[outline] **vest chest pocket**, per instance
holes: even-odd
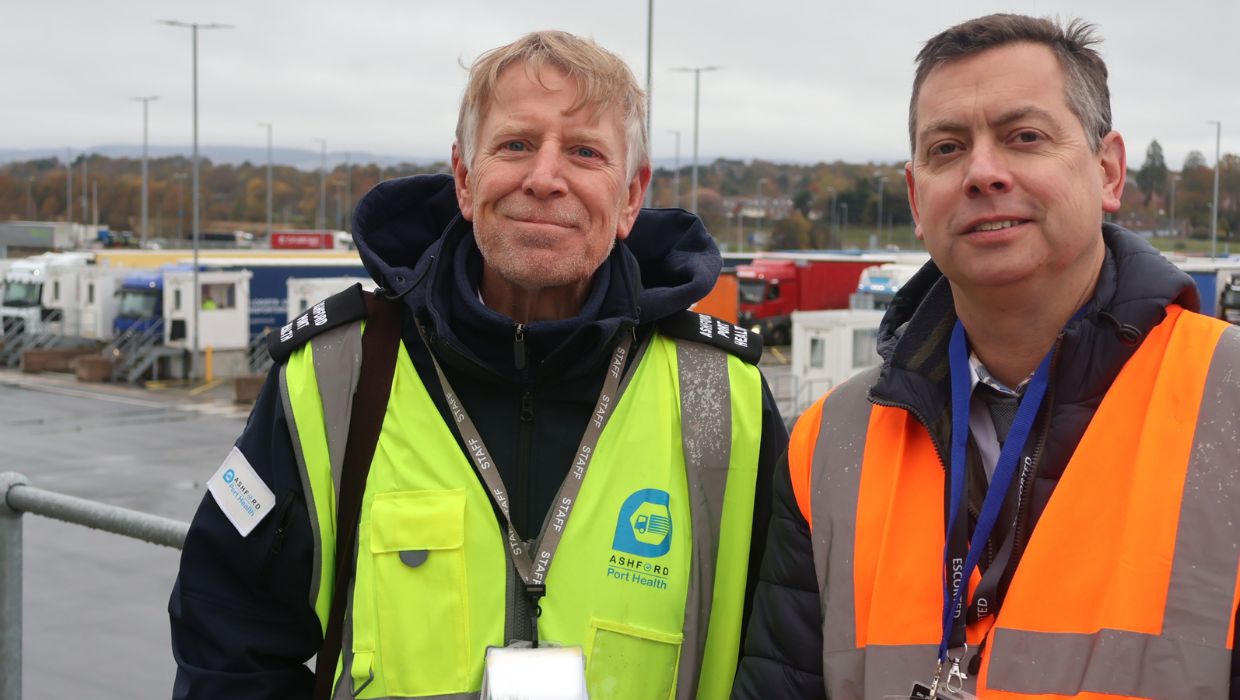
[[[587,686],[591,700],[615,700],[640,698],[654,700],[671,700],[675,691],[679,658],[684,634],[670,634],[603,620],[593,619],[587,646],[589,651],[586,672]]]
[[[468,691],[469,634],[464,547],[465,491],[461,489],[441,491],[411,491],[376,494],[370,513],[370,545],[374,574],[374,594],[378,639],[377,667],[387,694],[416,697]]]

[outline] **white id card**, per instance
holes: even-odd
[[[581,646],[559,647],[544,647],[539,648],[521,647],[490,647],[487,652],[480,700],[588,700],[585,682],[585,659]]]

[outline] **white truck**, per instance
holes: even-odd
[[[48,285],[49,269],[53,267],[78,266],[93,262],[93,252],[67,252],[63,253],[47,253],[14,261],[5,272],[3,297],[0,306],[0,320],[3,324],[3,334],[6,339],[17,333],[42,333],[51,330],[46,322],[55,319],[59,314],[45,304],[49,294],[60,291],[54,284]],[[58,275],[57,282],[66,279]]]

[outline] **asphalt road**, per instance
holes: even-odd
[[[227,386],[196,397],[184,389],[152,391],[77,383],[71,376],[55,374],[29,375],[2,369],[0,379],[0,470],[25,474],[32,486],[185,521],[190,520],[205,492],[203,482],[216,470],[244,425],[247,408],[231,405]],[[143,700],[169,697],[175,667],[169,648],[166,606],[179,561],[179,551],[32,515],[23,519],[23,700],[55,700],[75,698]],[[788,369],[784,355],[768,352],[761,366],[783,411],[789,410]]]
[[[183,390],[159,392],[91,388],[59,375],[27,376],[0,371],[0,471],[22,472],[33,486],[186,521],[191,518],[204,492],[202,482],[214,472],[244,425],[244,410],[231,407],[224,398],[190,397]],[[180,555],[175,550],[28,514],[23,520],[23,699],[32,700],[72,698],[117,699],[169,698],[175,666],[169,650],[166,606]]]

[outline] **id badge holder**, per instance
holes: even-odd
[[[943,667],[940,665],[930,683],[914,683],[908,695],[885,695],[883,700],[977,700],[977,695],[965,689],[965,682],[969,677],[961,667],[961,658],[952,659],[944,679],[943,675]]]
[[[585,659],[582,646],[549,646],[523,646],[491,647],[487,649],[480,700],[588,700],[585,679]]]

